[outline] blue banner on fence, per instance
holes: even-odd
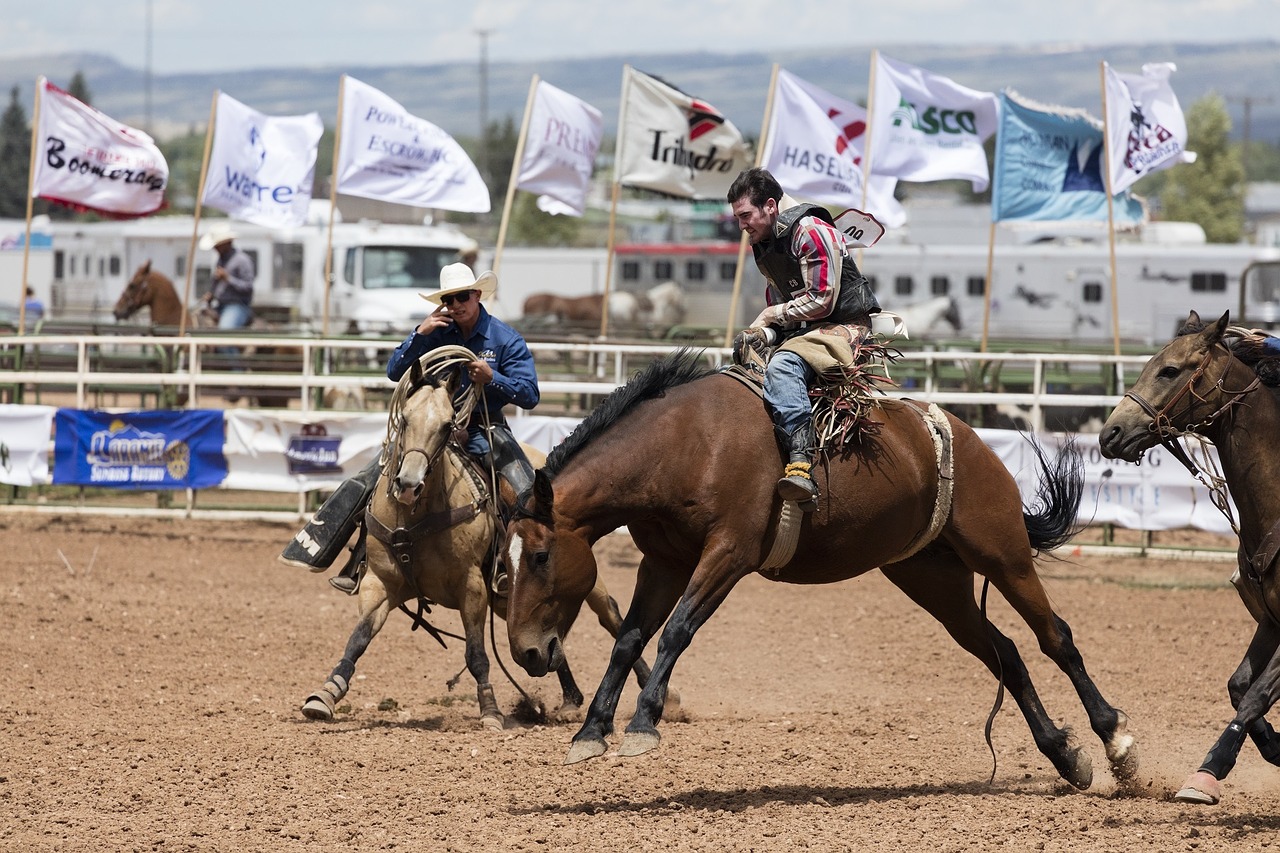
[[[222,410],[185,410],[115,413],[60,409],[55,414],[55,432],[53,482],[57,484],[86,485],[134,489],[162,489],[209,488],[221,484],[228,472],[224,452],[224,419]]]

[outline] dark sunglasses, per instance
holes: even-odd
[[[451,306],[455,304],[464,304],[470,301],[475,291],[468,290],[457,294],[449,294],[441,297],[442,304],[446,306]]]

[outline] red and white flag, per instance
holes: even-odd
[[[397,102],[379,90],[348,76],[343,77],[343,113],[340,117],[342,141],[336,172],[338,192],[393,203],[466,212],[486,212],[490,210],[489,192],[478,171],[461,146],[445,131],[430,122],[410,114]]]
[[[220,210],[235,218],[269,227],[292,227],[304,224],[311,199],[314,171],[323,125],[318,113],[281,117],[267,116],[220,92],[217,97],[215,128],[202,199],[203,203]]]
[[[524,151],[516,180],[516,188],[539,194],[538,206],[552,214],[583,215],[596,155],[603,136],[602,112],[589,104],[543,81],[538,81],[530,111]]]
[[[1186,150],[1187,132],[1185,118],[1168,79],[1177,68],[1173,63],[1145,63],[1140,74],[1120,74],[1104,63],[1104,72],[1111,188],[1113,195],[1122,192],[1143,176],[1176,164],[1194,162],[1196,154]]]
[[[893,194],[898,179],[889,176],[871,175],[863,203],[862,165],[867,112],[854,102],[843,99],[784,70],[779,70],[773,108],[762,163],[790,196],[812,202],[864,209],[887,227],[899,227],[906,222],[906,213]]]
[[[119,122],[79,100],[40,77],[37,83],[39,106],[35,166],[31,184],[32,197],[47,199],[80,209],[127,217],[150,215],[164,206],[169,170],[164,157],[149,135]]]
[[[753,165],[749,147],[738,129],[712,105],[688,95],[662,80],[626,66],[616,156],[617,181],[623,185],[652,190],[683,198],[723,200],[732,182],[742,170]]]
[[[978,91],[962,86],[947,78],[877,54],[871,123],[871,170],[873,174],[892,176],[904,181],[923,182],[954,179],[970,180],[976,192],[984,191],[990,183],[989,167],[983,144],[996,130],[998,123],[998,98],[994,93]]]

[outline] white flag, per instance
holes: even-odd
[[[220,92],[217,99],[215,129],[202,199],[203,203],[238,219],[270,227],[290,227],[304,224],[311,198],[318,144],[323,132],[323,124],[317,112],[299,116],[277,117],[267,116]]]
[[[432,123],[409,114],[401,105],[380,91],[348,76],[343,78],[342,142],[337,173],[337,192],[386,202],[467,212],[486,212],[490,210],[489,192],[475,166],[460,145],[447,133]]]
[[[738,129],[710,104],[691,97],[661,80],[626,66],[624,70],[624,96],[618,130],[617,179],[619,183],[686,198],[723,200],[731,184],[740,172],[752,165],[749,148]]]
[[[140,216],[152,213],[165,205],[164,195],[169,170],[162,153],[146,133],[123,124],[87,105],[40,77],[36,85],[41,93],[35,169],[32,178],[32,197],[51,200],[88,210],[123,216]]]
[[[905,211],[893,195],[897,178],[872,174],[863,204],[862,162],[867,112],[855,103],[840,98],[784,70],[780,69],[762,165],[778,180],[785,192],[796,198],[825,204],[863,208],[888,227],[899,227],[907,221]]]
[[[1111,193],[1121,193],[1143,176],[1179,163],[1193,163],[1197,155],[1186,150],[1187,136],[1185,117],[1169,83],[1169,77],[1176,67],[1173,63],[1145,63],[1141,74],[1120,74],[1104,63],[1105,91],[1111,171]]]
[[[603,135],[603,119],[599,110],[583,101],[543,81],[538,81],[528,123],[525,146],[516,182],[517,188],[540,194],[537,206],[548,212],[582,216],[595,160]]]
[[[998,100],[995,94],[963,87],[949,79],[877,54],[871,123],[872,150],[871,169],[874,174],[889,175],[905,181],[924,182],[954,179],[968,179],[976,192],[984,191],[989,184],[989,170],[983,142],[995,132],[998,121]]]

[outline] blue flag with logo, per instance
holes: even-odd
[[[227,464],[224,452],[224,418],[222,410],[170,410],[116,413],[67,409],[59,409],[55,414],[53,483],[62,484],[155,490],[211,488],[220,485],[227,475]]]
[[[1106,191],[1103,174],[1105,151],[1102,124],[1082,110],[1037,106],[1006,89],[1000,96],[1000,120],[996,140],[992,211],[992,221],[1021,220],[1106,220],[1108,216]],[[1126,192],[1114,196],[1114,221],[1127,224],[1142,222],[1146,214],[1141,202]]]

